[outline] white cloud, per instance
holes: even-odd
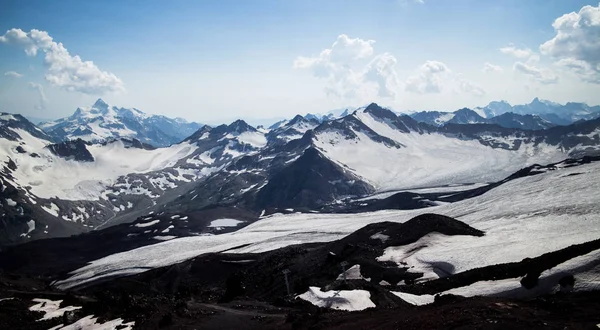
[[[582,7],[578,13],[574,12],[561,16],[554,21],[552,26],[556,32],[555,36],[541,45],[540,50],[543,54],[551,56],[558,60],[557,64],[573,70],[583,81],[595,83],[600,83],[600,3],[597,7],[589,5]]]
[[[444,63],[437,61],[429,61],[429,60],[419,67],[417,74],[408,78],[405,84],[405,90],[411,92],[420,94],[439,93],[442,91],[444,83],[444,78],[450,71]]]
[[[294,62],[293,67],[297,69],[309,70],[315,77],[327,80],[325,92],[329,95],[345,98],[352,98],[359,99],[372,98],[376,95],[383,97],[395,97],[399,85],[395,67],[397,61],[395,57],[387,52],[373,57],[374,53],[373,45],[376,41],[357,38],[351,38],[342,33],[330,47],[320,52],[318,56],[312,57],[298,56]],[[368,58],[370,62],[364,63]]]
[[[515,47],[514,45],[510,44],[510,45],[499,49],[502,53],[516,57],[522,59],[527,58],[534,54],[532,50],[530,49],[520,49]]]
[[[389,53],[383,53],[383,54],[376,56],[367,66],[364,78],[368,81],[375,82],[377,85],[378,95],[382,97],[395,97],[396,91],[400,89],[398,77],[395,68],[397,61],[395,57]]]
[[[504,69],[500,66],[496,65],[487,62],[485,63],[483,68],[482,71],[487,73],[490,72],[502,72],[503,70]]]
[[[29,82],[29,87],[34,90],[37,91],[39,102],[38,100],[38,104],[34,108],[37,110],[44,110],[46,109],[47,99],[44,90],[43,86],[37,83],[31,82]]]
[[[467,93],[479,97],[486,95],[488,93],[483,88],[474,83],[462,78],[459,74],[456,78],[456,87],[455,91],[459,93]]]
[[[14,78],[20,78],[24,75],[14,71],[8,71],[4,73],[4,76],[6,76]]]
[[[600,74],[598,73],[598,69],[594,69],[589,63],[584,61],[570,58],[566,58],[553,63],[557,66],[563,69],[567,69],[567,73],[574,74],[580,79],[585,82],[597,84],[600,84]]]
[[[15,45],[22,47],[28,56],[36,56],[39,50],[45,52],[45,63],[48,68],[45,79],[53,85],[69,91],[81,92],[81,93],[98,95],[110,92],[124,91],[124,86],[122,81],[114,74],[106,71],[102,71],[91,61],[83,61],[78,55],[72,56],[64,46],[60,43],[55,42],[47,32],[34,29],[27,33],[21,30],[13,28],[0,37],[0,42]]]
[[[522,74],[526,75],[530,77],[536,81],[543,84],[554,84],[558,82],[558,76],[548,69],[544,69],[536,67],[536,66],[525,63],[520,62],[516,62],[513,67],[513,70]]]

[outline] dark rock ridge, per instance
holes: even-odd
[[[305,150],[303,154],[294,162],[271,177],[268,182],[257,194],[255,203],[258,208],[285,208],[304,207],[313,209],[330,202],[341,196],[352,196],[363,195],[373,192],[373,187],[365,183],[348,171],[326,158],[316,149],[311,147]]]
[[[86,147],[87,143],[81,139],[77,139],[49,145],[46,148],[50,150],[54,154],[65,159],[86,162],[93,162],[94,160],[92,155]]]
[[[0,112],[0,137],[12,141],[16,141],[22,138],[13,129],[21,129],[27,132],[33,136],[40,139],[48,141],[55,141],[42,130],[28,120],[20,114],[12,114]]]

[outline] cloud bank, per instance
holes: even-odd
[[[293,64],[294,68],[308,71],[315,77],[326,81],[325,91],[327,95],[348,99],[371,100],[376,97],[395,99],[401,91],[410,92],[420,94],[441,93],[446,82],[454,80],[458,87],[456,91],[462,93],[467,93],[479,96],[486,93],[482,88],[471,82],[453,75],[450,69],[443,63],[439,61],[427,61],[418,68],[415,73],[402,82],[396,70],[397,60],[395,56],[388,52],[376,54],[373,46],[376,41],[357,38],[351,38],[343,34],[338,36],[334,43],[330,47],[323,50],[317,55],[312,57],[301,56],[297,57]]]

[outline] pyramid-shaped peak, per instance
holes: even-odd
[[[286,124],[286,126],[290,126],[294,125],[298,123],[306,122],[308,120],[302,116],[298,114],[291,120]]]
[[[104,108],[108,107],[108,105],[105,101],[100,98],[99,97],[95,103],[94,103],[93,107],[96,108]]]
[[[374,109],[381,109],[381,108],[377,103],[373,102],[374,103],[370,103],[365,109],[367,111]]]
[[[398,117],[395,113],[388,109],[382,107],[375,103],[371,103],[365,108],[364,112],[372,114],[374,116],[381,118],[388,118],[392,119]]]
[[[229,125],[228,128],[229,131],[232,132],[242,133],[248,131],[255,131],[255,129],[244,121],[245,120],[238,119]]]

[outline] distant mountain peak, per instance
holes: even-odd
[[[376,103],[370,103],[364,110],[365,113],[369,113],[374,116],[380,118],[384,118],[393,119],[398,117],[395,113],[388,109],[384,108],[380,106]]]
[[[137,108],[121,108],[110,106],[100,98],[90,107],[79,107],[71,116],[42,124],[41,128],[50,136],[58,141],[81,139],[88,142],[101,142],[116,138],[134,138],[151,145],[160,147],[178,143],[195,132],[201,125],[197,123],[188,123],[184,121],[172,119],[165,116],[147,114]]]
[[[366,106],[365,111],[369,111],[375,109],[379,109],[381,108],[377,103],[373,102]]]
[[[100,98],[99,97],[95,103],[94,103],[92,107],[95,108],[101,109],[109,107],[109,106],[105,101]]]
[[[294,125],[298,123],[307,122],[308,120],[302,116],[298,114],[291,120],[287,123],[286,122],[285,126],[290,126]]]
[[[241,133],[249,131],[255,131],[256,129],[248,124],[243,120],[239,119],[228,125],[228,131],[231,132]]]

